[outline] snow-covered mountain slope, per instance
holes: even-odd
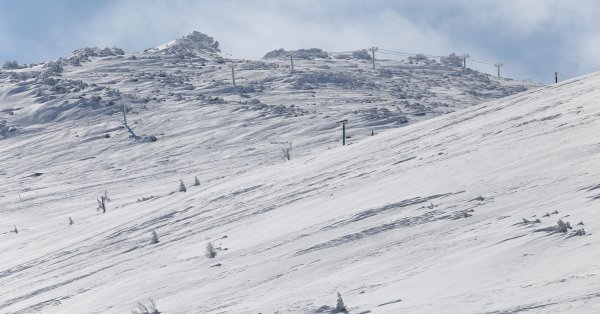
[[[238,60],[227,56],[220,51],[218,42],[203,33],[195,32],[177,40],[141,53],[127,54],[116,48],[85,48],[74,51],[72,56],[41,64],[0,70],[0,119],[5,129],[12,127],[13,133],[27,132],[32,125],[75,120],[94,116],[103,121],[113,120],[124,104],[133,110],[132,117],[148,115],[161,115],[156,111],[167,110],[181,105],[194,106],[218,105],[222,113],[227,112],[235,120],[243,120],[242,115],[253,115],[252,121],[267,124],[260,117],[293,118],[291,129],[270,125],[281,137],[296,138],[296,132],[305,133],[295,126],[312,125],[322,130],[331,130],[339,119],[349,119],[354,139],[360,139],[374,131],[401,126],[532,88],[538,88],[537,84],[496,78],[469,69],[463,71],[458,58],[446,58],[440,62],[416,57],[401,61],[377,60],[377,70],[372,70],[370,56],[360,51],[353,54],[334,53],[329,54],[318,49],[297,50],[293,75],[287,52],[282,50],[269,53],[262,61]],[[334,138],[319,134],[318,142],[330,141]],[[140,128],[154,129],[152,125],[140,121]],[[6,137],[10,131],[0,131],[0,138]],[[232,84],[232,67],[234,68],[236,85]],[[156,127],[158,133],[166,129]],[[308,145],[301,140],[297,145]]]
[[[322,313],[334,306],[339,291],[351,313],[596,313],[600,307],[598,273],[600,220],[594,212],[598,197],[600,147],[593,135],[599,124],[600,73],[523,93],[368,136],[369,120],[358,113],[349,117],[349,146],[335,141],[340,132],[332,122],[362,108],[358,101],[339,104],[333,99],[365,99],[366,87],[347,89],[328,83],[312,91],[319,102],[316,113],[306,109],[312,97],[288,86],[285,80],[298,78],[282,70],[283,65],[264,70],[252,69],[253,77],[280,75],[275,84],[250,97],[261,101],[241,103],[249,92],[240,92],[245,75],[238,71],[240,87],[225,86],[220,51],[203,57],[205,65],[153,51],[127,56],[94,57],[78,66],[62,65],[61,77],[47,77],[69,90],[42,84],[41,76],[19,79],[37,69],[3,71],[1,104],[13,130],[0,144],[0,313],[129,313],[139,301],[154,299],[161,313]],[[129,124],[137,134],[156,134],[156,143],[131,139],[121,124],[120,103],[127,100]],[[177,81],[184,64],[201,79]],[[294,143],[291,160],[285,162],[280,154],[286,140]],[[96,210],[97,200],[107,190],[106,214]],[[218,248],[214,259],[204,256],[208,242]],[[385,87],[370,89],[372,95],[385,95]],[[374,82],[383,70],[372,74],[358,61]],[[156,231],[160,242],[151,245],[151,231]],[[298,65],[318,64],[316,60],[299,60]],[[187,186],[187,192],[179,192],[179,179]],[[261,63],[240,60],[238,66]],[[193,186],[194,175],[202,184]],[[465,97],[454,90],[452,97]]]

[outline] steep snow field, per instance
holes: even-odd
[[[510,88],[526,89],[515,82],[492,79],[484,85],[479,74],[450,67],[382,61],[380,70],[369,72],[370,63],[352,59],[297,60],[297,73],[290,75],[285,58],[268,61],[236,61],[238,87],[223,82],[229,78],[228,63],[212,41],[196,34],[203,50],[202,61],[191,46],[177,41],[135,55],[120,55],[118,51],[92,51],[90,60],[69,61],[76,65],[45,65],[0,72],[0,108],[6,119],[0,157],[0,313],[130,313],[138,301],[155,300],[161,313],[311,313],[331,311],[339,291],[350,313],[596,313],[600,308],[598,218],[594,211],[600,195],[600,177],[596,172],[600,146],[594,136],[599,123],[600,73],[473,106],[483,99],[509,95]],[[386,82],[381,77],[392,67],[412,73],[410,81],[432,94],[411,110],[417,98],[410,96],[406,106],[389,93],[398,83],[398,71]],[[123,102],[129,107],[128,122],[137,135],[156,135],[158,142],[129,139],[120,111]],[[322,78],[355,75],[356,69],[355,64],[372,84],[341,86],[338,79]],[[467,89],[426,83],[454,72]],[[341,146],[337,119],[348,118],[349,145]],[[444,115],[432,104],[443,100],[457,103]],[[360,111],[393,107],[400,107],[375,118]],[[96,199],[108,192],[107,213],[98,212]],[[308,70],[330,60],[331,75]],[[284,161],[280,151],[293,142],[291,161]],[[218,249],[215,259],[204,256],[209,241]],[[151,231],[157,231],[159,243],[150,245]],[[184,181],[188,192],[179,192],[179,179]],[[390,112],[409,121],[389,120]],[[559,219],[572,228],[556,228]],[[304,80],[307,72],[320,78]],[[39,68],[53,73],[32,74]],[[202,185],[193,187],[194,175]]]

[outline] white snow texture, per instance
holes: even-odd
[[[215,39],[196,31],[170,43],[130,55],[117,48],[88,48],[76,50],[72,56],[36,65],[6,63],[0,74],[0,313],[291,313],[331,313],[343,308],[350,313],[594,313],[600,312],[599,250],[596,235],[600,219],[595,213],[600,191],[600,146],[597,134],[600,127],[600,77],[598,73],[549,86],[498,78],[460,67],[451,56],[441,61],[416,57],[401,61],[376,59],[376,69],[360,47],[355,53],[337,54],[315,49],[297,51],[292,74],[289,52],[278,49],[259,61],[233,59],[220,51]],[[346,145],[342,146],[340,124],[347,118]],[[108,196],[105,213],[96,209],[103,195]],[[206,256],[209,242],[215,255]],[[289,160],[281,152],[292,148]],[[233,67],[236,85],[230,81]]]

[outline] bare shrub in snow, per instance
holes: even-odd
[[[215,258],[217,254],[216,250],[213,245],[213,244],[209,242],[206,247],[206,251],[205,255],[209,258]]]
[[[15,232],[13,233],[18,234],[18,230],[15,224],[14,227],[14,228],[12,232]]]
[[[288,148],[282,148],[283,155],[284,159],[289,160],[290,160],[291,152],[292,148],[290,147],[286,147]]]
[[[180,184],[179,189],[180,192],[186,192],[187,190],[186,186],[185,185],[182,180],[180,180]]]
[[[149,299],[147,305],[142,303],[143,302],[138,302],[136,310],[132,310],[131,313],[134,314],[160,314],[161,312],[156,308],[156,304],[154,300],[153,299]]]
[[[338,291],[337,296],[338,296],[337,299],[336,307],[332,310],[332,313],[346,313],[348,312],[345,306],[344,302],[340,293]]]
[[[105,196],[101,196],[98,200],[97,198],[98,206],[97,210],[101,210],[104,213],[106,213],[106,200]]]
[[[159,243],[158,235],[157,235],[156,231],[153,230],[151,233],[151,240],[150,244],[155,244]]]
[[[200,186],[200,182],[198,178],[195,176],[194,179],[194,186]]]

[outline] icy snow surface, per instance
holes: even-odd
[[[67,59],[0,71],[0,259],[0,313],[130,313],[139,301],[155,300],[161,313],[315,313],[335,307],[339,291],[350,313],[597,313],[600,306],[598,216],[594,211],[600,198],[599,145],[595,135],[600,127],[600,73],[509,96],[535,85],[490,77],[473,71],[427,61],[415,63],[379,60],[374,72],[368,59],[345,57],[295,59],[296,72],[291,75],[287,56],[255,61],[230,59],[221,53],[213,40],[197,34],[144,52],[124,55],[113,48],[69,63]],[[122,125],[122,105],[127,106],[129,126],[141,139],[133,139]],[[348,145],[341,147],[339,120],[348,119]],[[207,243],[213,243],[217,253],[213,259],[205,256]],[[106,214],[96,207],[107,190]],[[285,161],[282,153],[292,142],[291,160]],[[230,81],[232,64],[236,71],[236,87]],[[158,141],[143,141],[143,135],[158,137]],[[158,243],[151,244],[152,231],[156,231]],[[188,191],[180,192],[180,178]]]

